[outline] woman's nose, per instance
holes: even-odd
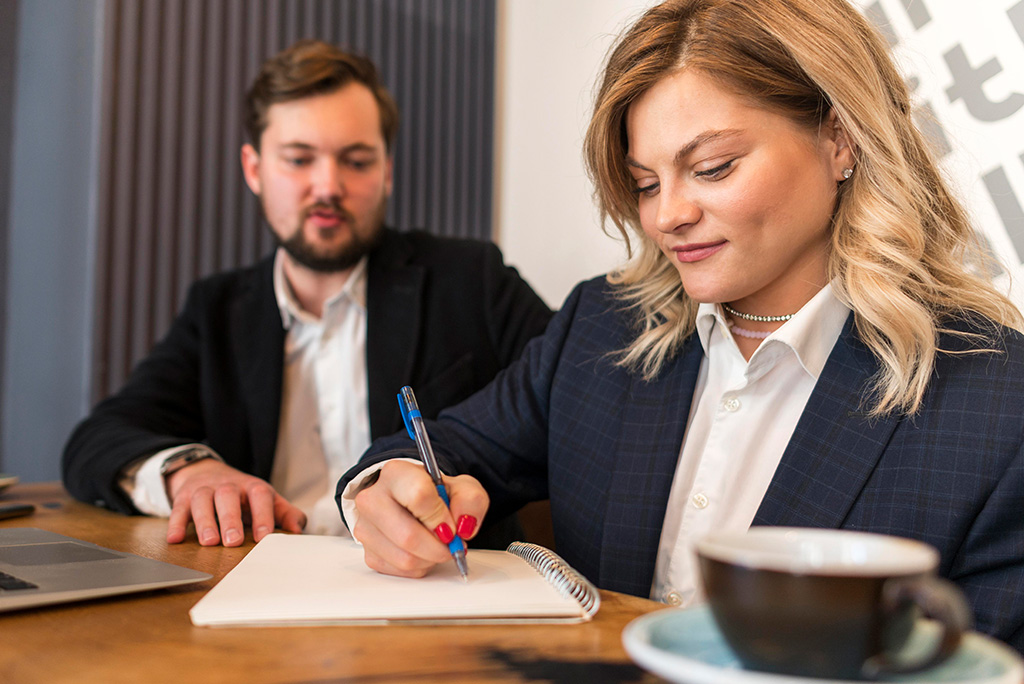
[[[699,221],[702,211],[699,205],[691,195],[680,188],[668,188],[663,185],[658,196],[659,203],[655,221],[655,226],[658,231],[665,233],[672,232],[680,228],[694,224]]]

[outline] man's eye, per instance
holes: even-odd
[[[373,166],[375,160],[359,159],[351,159],[347,161],[348,166],[357,171],[361,171],[366,170]]]
[[[296,167],[302,167],[307,166],[311,163],[311,159],[306,157],[300,157],[296,158],[286,158],[285,160],[288,165]]]

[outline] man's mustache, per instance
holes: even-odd
[[[339,203],[318,202],[303,209],[303,221],[308,218],[313,214],[319,212],[331,213],[337,215],[343,220],[348,223],[353,223],[354,220],[352,215],[341,207]]]

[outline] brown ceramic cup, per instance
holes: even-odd
[[[705,538],[696,545],[704,586],[713,616],[727,643],[747,668],[768,672],[831,679],[868,680],[891,674],[919,671],[937,664],[955,652],[963,632],[970,628],[971,615],[963,594],[954,584],[935,576],[939,553],[927,544],[897,537],[849,531],[801,528],[754,527],[745,533],[718,533]],[[938,621],[941,633],[930,653],[910,663],[898,658],[917,620],[921,616]]]

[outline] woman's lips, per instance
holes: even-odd
[[[721,250],[727,243],[726,239],[718,242],[689,244],[671,248],[676,254],[678,261],[685,263],[690,263],[700,261],[707,258]]]

